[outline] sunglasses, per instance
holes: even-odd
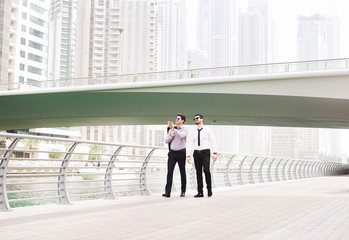
[[[201,119],[201,117],[195,117],[193,120],[195,121]]]
[[[181,120],[181,118],[180,117],[176,117],[175,120]]]

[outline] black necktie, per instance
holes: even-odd
[[[198,130],[198,146],[200,146],[200,131],[203,129],[201,128],[196,130]]]

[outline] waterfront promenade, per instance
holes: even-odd
[[[0,212],[0,232],[1,240],[28,239],[162,239],[240,239],[278,240],[305,239],[314,240],[329,239],[333,240],[348,239],[349,233],[349,176],[334,176],[263,184],[245,185],[214,189],[214,195],[210,198],[206,197],[198,199],[192,198],[196,191],[188,191],[186,198],[180,198],[178,193],[173,193],[170,199],[163,198],[159,192],[150,196],[124,197],[113,200],[96,200],[77,202],[71,205],[51,205],[17,208],[7,212]]]

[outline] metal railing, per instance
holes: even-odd
[[[53,203],[68,204],[74,201],[101,198],[113,199],[127,195],[146,195],[164,192],[167,170],[167,148],[161,147],[119,144],[110,142],[96,142],[62,138],[42,137],[27,135],[0,133],[0,138],[6,142],[0,149],[0,210],[9,210],[13,207],[28,205]],[[211,164],[213,187],[231,186],[235,185],[282,181],[341,174],[346,173],[348,167],[342,163],[299,160],[226,153],[220,153],[217,161]],[[188,189],[196,189],[195,167],[187,163]],[[179,189],[180,183],[179,174],[175,174],[173,190]]]
[[[217,77],[257,74],[285,73],[290,72],[316,71],[323,70],[348,69],[349,63],[349,58],[338,58],[334,59],[328,59],[304,61],[284,62],[263,64],[247,65],[232,66],[208,68],[168,71],[144,73],[103,76],[99,76],[83,78],[75,78],[65,79],[49,80],[30,82],[18,83],[0,84],[0,90],[14,90],[27,89],[50,88],[70,87],[121,83],[145,82],[171,80]]]

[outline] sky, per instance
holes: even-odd
[[[297,15],[310,16],[317,13],[324,14],[330,1],[333,4],[336,14],[339,18],[341,23],[341,40],[343,52],[342,53],[343,57],[349,57],[349,49],[345,43],[349,41],[348,28],[349,30],[349,16],[348,12],[349,8],[349,0],[294,0],[290,1],[286,0],[271,0],[273,16],[274,21],[277,25],[278,32],[279,60],[287,61],[288,60],[294,60],[295,58],[297,38],[297,30],[298,24]]]
[[[288,61],[296,61],[297,33],[298,24],[297,17],[299,15],[306,16],[310,16],[317,13],[324,14],[329,3],[333,4],[335,9],[336,14],[339,18],[341,23],[341,28],[340,32],[341,38],[341,57],[349,57],[349,30],[349,0],[270,0],[271,4],[271,9],[278,33],[278,57],[277,62]],[[187,8],[187,15],[189,18],[187,25],[188,35],[188,48],[196,48],[196,27],[197,23],[196,14],[196,10],[197,0],[186,0]],[[349,156],[349,130],[341,130],[342,136],[342,148],[343,154]],[[245,11],[248,0],[236,0],[238,5]]]
[[[273,17],[275,22],[278,34],[277,33],[278,43],[278,57],[277,61],[292,61],[296,60],[297,32],[298,23],[297,18],[298,15],[309,16],[318,13],[322,14],[326,12],[327,5],[329,2],[334,5],[337,15],[340,19],[341,23],[341,29],[342,55],[341,57],[349,57],[349,44],[345,44],[349,41],[349,0],[270,0]],[[189,19],[187,27],[188,29],[188,48],[196,48],[196,12],[197,0],[186,1],[187,7],[187,15]],[[238,6],[244,11],[249,0],[236,0]]]

